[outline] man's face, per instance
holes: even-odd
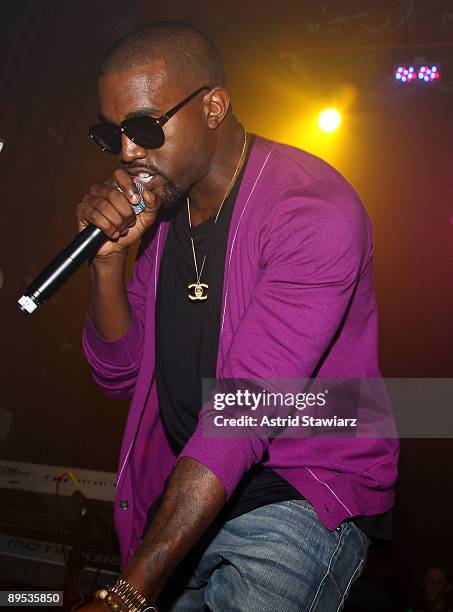
[[[432,568],[427,571],[424,579],[423,584],[426,599],[428,603],[437,602],[444,599],[451,587],[445,574],[440,568]]]
[[[155,149],[147,149],[135,144],[123,134],[120,158],[123,167],[134,176],[138,175],[145,188],[154,191],[161,200],[164,207],[168,208],[181,199],[196,182],[202,178],[207,171],[209,151],[206,111],[202,96],[208,92],[202,92],[180,110],[163,126],[165,141],[162,147]],[[178,83],[169,79],[165,60],[156,60],[147,65],[113,74],[102,76],[99,83],[101,107],[101,113],[104,118],[118,125],[127,118],[136,114],[147,114],[156,118],[162,115],[194,91],[182,82]],[[205,84],[200,82],[193,90]]]

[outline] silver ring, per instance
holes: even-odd
[[[139,193],[140,197],[140,201],[138,205],[131,204],[131,207],[135,213],[136,214],[138,214],[142,212],[145,208],[146,207],[143,196],[144,188],[142,184],[138,181],[135,180],[133,181]],[[119,187],[115,185],[114,186],[117,190],[123,194],[124,194],[124,191]]]
[[[138,181],[134,180],[134,183],[137,188],[138,191],[140,196],[140,201],[138,205],[131,204],[131,206],[134,211],[136,215],[143,211],[146,207],[143,196],[144,190],[144,188],[142,184]]]

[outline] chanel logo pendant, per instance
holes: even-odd
[[[199,300],[206,300],[208,296],[205,290],[208,290],[208,285],[205,283],[196,282],[188,285],[189,292],[188,295],[189,299],[194,301]]]

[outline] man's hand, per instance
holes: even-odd
[[[112,176],[103,183],[91,185],[88,191],[77,206],[76,210],[79,232],[90,223],[100,228],[110,239],[97,252],[95,259],[100,260],[125,251],[131,245],[139,239],[142,235],[155,221],[160,204],[160,200],[152,191],[145,189],[143,196],[146,208],[137,216],[130,205],[140,203],[140,197],[131,176],[122,169],[117,169]]]

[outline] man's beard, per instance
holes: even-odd
[[[175,210],[178,204],[186,197],[186,193],[179,188],[172,180],[166,178],[161,201],[161,207],[163,211],[171,212]]]

